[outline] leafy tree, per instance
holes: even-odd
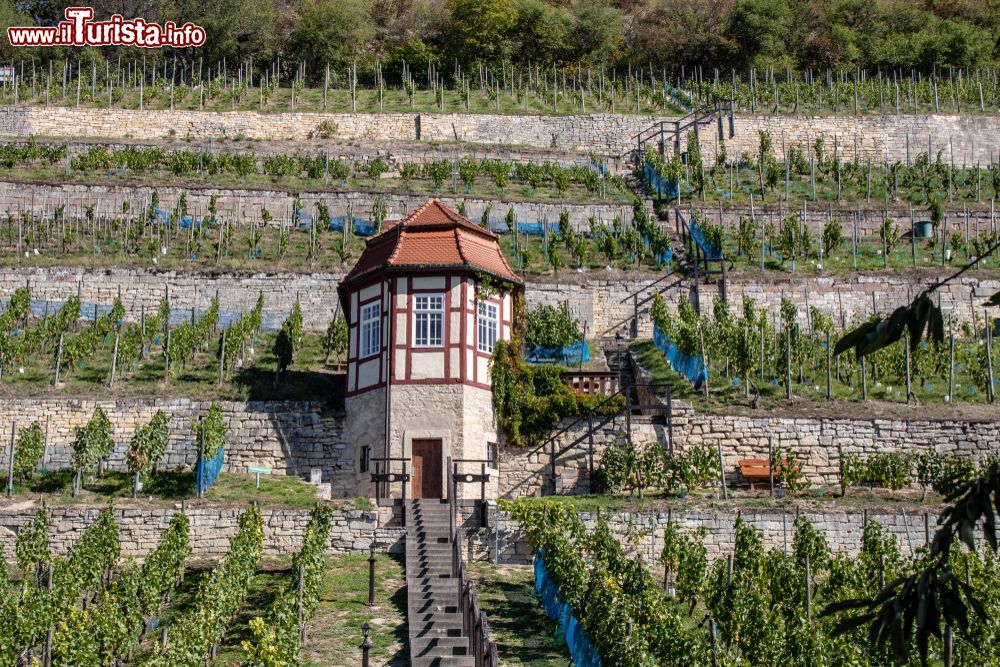
[[[510,55],[511,47],[510,34],[517,21],[517,10],[511,0],[446,0],[445,6],[450,18],[448,29],[448,47],[462,62],[473,62],[477,60],[497,61]]]
[[[537,62],[562,62],[569,54],[571,50],[572,18],[568,11],[560,6],[550,4],[540,0],[515,0],[515,8],[517,20],[511,34],[520,58]]]
[[[301,19],[288,37],[287,52],[294,62],[307,62],[307,72],[311,72],[315,80],[322,81],[327,63],[335,67],[347,67],[360,53],[361,47],[375,37],[375,28],[367,4],[361,0],[307,0]]]
[[[747,257],[754,257],[759,251],[759,243],[756,238],[758,231],[758,225],[754,219],[746,217],[741,217],[739,223],[737,234],[737,245],[740,253]]]

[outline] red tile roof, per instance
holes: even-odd
[[[518,284],[522,281],[513,271],[502,254],[497,235],[477,225],[455,211],[433,199],[428,201],[400,220],[391,223],[378,234],[367,241],[366,248],[357,263],[344,279],[342,285],[353,283],[389,269],[404,270],[408,267],[421,268],[461,269],[485,272]]]

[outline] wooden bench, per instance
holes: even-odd
[[[769,459],[744,459],[739,461],[740,476],[749,484],[751,490],[754,490],[756,484],[760,483],[769,486],[771,472]]]
[[[739,461],[740,475],[749,485],[750,489],[754,490],[756,484],[762,484],[767,487],[770,487],[771,477],[771,468],[769,459],[744,459]],[[796,460],[795,465],[796,470],[801,466],[801,461]],[[780,482],[780,475],[775,473],[775,480]],[[787,465],[787,459],[782,462]]]

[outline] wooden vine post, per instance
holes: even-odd
[[[12,497],[14,492],[14,469],[15,447],[15,439],[16,421],[12,421],[11,426],[11,434],[8,454],[7,485],[6,492],[8,497]]]

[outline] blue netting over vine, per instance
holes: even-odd
[[[371,221],[352,216],[352,228],[355,235],[360,236],[370,236],[375,234],[376,230],[374,225]],[[347,216],[337,216],[331,218],[329,226],[329,231],[343,231],[345,222],[347,221]]]
[[[704,359],[700,356],[687,354],[680,351],[676,344],[669,340],[654,322],[654,331],[653,340],[654,344],[665,356],[672,369],[682,374],[694,384],[695,389],[699,389],[708,378],[708,370],[704,363]]]
[[[665,94],[673,100],[679,107],[688,112],[692,111],[693,105],[691,98],[684,93],[667,82],[665,80],[663,84]]]
[[[176,217],[172,211],[163,209],[158,207],[151,210],[153,214],[160,225],[167,226],[177,223]],[[202,227],[203,221],[190,215],[183,215],[179,223],[179,227],[183,229],[187,229],[191,227],[198,228]],[[216,223],[214,217],[207,222],[214,226]]]
[[[546,233],[558,236],[559,230],[558,223],[527,222],[523,221],[516,221],[515,224],[518,234],[522,236],[544,236]],[[502,218],[490,218],[488,222],[488,229],[494,233],[504,235],[511,233],[511,228],[508,222]]]
[[[676,184],[663,178],[652,165],[646,163],[644,167],[644,177],[647,182],[656,192],[658,198],[674,199],[677,195],[677,189]]]
[[[566,365],[570,365],[590,361],[589,347],[584,339],[561,348],[538,346],[525,350],[525,360],[530,363],[542,363],[546,361],[555,361]]]
[[[299,208],[295,208],[293,215],[293,221],[296,227],[301,230],[309,230],[315,225],[313,216]]]
[[[558,588],[548,573],[543,560],[544,550],[539,550],[534,557],[535,590],[548,616],[559,623],[563,633],[573,662],[576,667],[601,667],[601,658],[597,650],[591,643],[587,632],[575,616],[572,607],[560,599]]]
[[[690,234],[692,238],[697,244],[704,254],[707,259],[714,260],[722,260],[722,255],[721,248],[714,246],[708,241],[702,228],[698,225],[696,221],[692,219],[689,225]]]
[[[196,486],[199,494],[203,493],[213,484],[221,470],[224,460],[224,447],[219,447],[215,456],[210,459],[205,459],[199,460],[196,470]]]

